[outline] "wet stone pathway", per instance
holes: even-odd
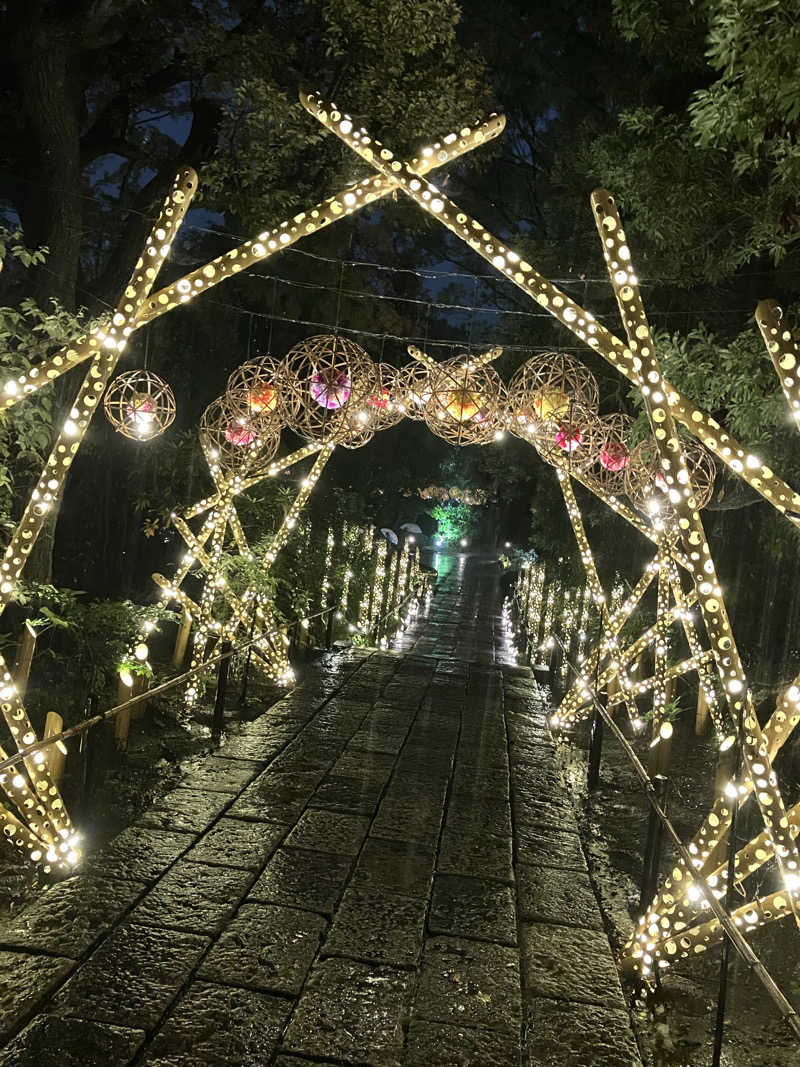
[[[574,816],[555,767],[543,700],[528,669],[515,666],[502,626],[495,568],[488,560],[442,559],[439,584],[428,609],[390,652],[356,650],[330,657],[303,684],[256,720],[235,729],[218,752],[86,864],[82,874],[52,888],[0,929],[0,1060],[3,1067],[121,1067],[132,1063],[159,1067],[306,1067],[310,1063],[407,1067],[626,1067],[640,1063],[619,981],[591,886]]]

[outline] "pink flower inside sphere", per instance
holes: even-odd
[[[599,454],[599,461],[601,466],[605,469],[611,472],[616,472],[624,470],[629,465],[630,459],[630,455],[626,446],[621,442],[612,440],[607,442]]]
[[[334,410],[343,406],[350,397],[352,387],[350,378],[345,372],[333,370],[318,371],[312,378],[310,389],[312,398],[321,406],[330,410]]]
[[[257,432],[245,422],[241,420],[235,420],[227,425],[224,432],[225,439],[230,443],[238,447],[244,447],[253,443],[257,438]]]
[[[562,427],[557,431],[555,438],[555,442],[561,449],[569,453],[575,452],[580,447],[583,437],[582,432],[578,429]]]

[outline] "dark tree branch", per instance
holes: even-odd
[[[179,168],[187,163],[198,168],[211,155],[216,144],[218,128],[222,118],[222,109],[218,102],[202,98],[193,102],[193,122],[187,141],[172,158],[164,162],[151,180],[140,189],[131,205],[124,231],[102,273],[88,285],[104,301],[114,304],[141,249],[159,205]]]

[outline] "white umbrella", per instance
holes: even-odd
[[[422,532],[420,526],[414,523],[405,523],[400,526],[400,530],[404,530],[408,533],[413,534],[421,534]]]
[[[398,544],[398,537],[395,532],[388,528],[380,528],[380,534],[384,536],[391,544],[396,545]]]

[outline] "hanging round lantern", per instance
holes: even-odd
[[[613,413],[598,418],[601,438],[596,462],[586,474],[605,494],[618,497],[625,494],[625,473],[631,462],[631,446],[629,442],[633,421],[631,417],[621,413]]]
[[[146,370],[138,370],[123,373],[112,381],[105,393],[103,401],[106,416],[116,431],[131,439],[142,441],[149,440],[163,433],[174,420],[176,412],[175,398],[171,388],[158,376]]]
[[[400,370],[389,364],[381,362],[374,365],[374,387],[366,399],[366,409],[374,429],[384,429],[396,425],[403,420],[406,414],[405,406],[403,402]]]
[[[281,365],[281,387],[284,391],[283,416],[287,425],[296,433],[310,441],[335,443],[351,448],[359,447],[369,440],[377,427],[369,400],[375,397],[379,382],[375,367],[369,354],[355,342],[337,335],[321,335],[300,342],[289,351]]]
[[[625,490],[635,507],[645,514],[653,521],[672,522],[675,516],[673,506],[670,500],[670,489],[657,446],[653,438],[642,441],[632,452],[629,465],[625,469]],[[716,474],[716,464],[710,453],[696,439],[682,438],[680,444],[691,485],[695,506],[700,510],[711,501]]]
[[[414,360],[397,371],[397,385],[398,403],[402,415],[415,421],[424,421],[424,410],[432,395],[431,377],[428,366],[422,361]]]
[[[430,390],[421,410],[426,424],[434,433],[453,444],[462,445],[485,444],[502,434],[505,420],[505,386],[494,368],[467,354],[463,354],[446,361],[427,367]]]
[[[577,405],[583,412],[596,413],[599,400],[599,392],[595,378],[583,364],[569,355],[561,353],[546,353],[530,358],[517,369],[508,386],[508,424],[510,431],[529,441],[542,427],[569,420],[572,405]]]
[[[276,423],[280,421],[280,412],[281,390],[280,381],[281,363],[271,356],[265,355],[253,360],[247,361],[234,371],[229,378],[227,388],[228,394],[242,404],[248,413],[264,417],[271,417]]]
[[[602,443],[602,435],[599,418],[593,411],[575,402],[570,402],[567,414],[558,420],[549,420],[538,423],[530,438],[541,457],[554,466],[582,472],[595,463]]]
[[[265,470],[277,451],[280,439],[280,426],[270,417],[246,410],[246,399],[241,395],[227,393],[212,402],[202,415],[199,426],[200,440],[213,475],[226,477],[235,476],[245,477],[260,473]]]

